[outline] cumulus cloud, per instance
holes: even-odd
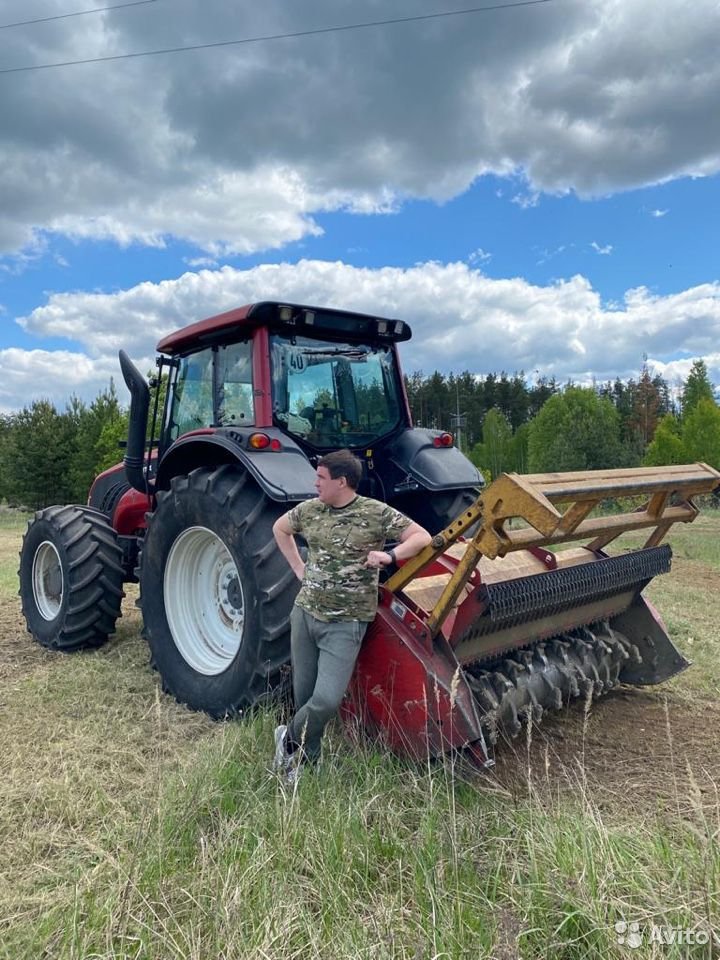
[[[522,207],[538,203],[543,191],[597,195],[689,175],[703,176],[720,170],[720,128],[711,122],[720,93],[720,60],[710,23],[717,15],[715,0],[664,0],[564,0],[535,6],[178,54],[0,75],[0,158],[2,162],[0,252],[25,250],[43,232],[159,246],[178,236],[213,257],[276,248],[320,231],[317,214],[340,209],[362,212],[396,209],[408,196],[444,200],[458,194],[484,173],[519,176],[526,188],[508,192]],[[3,67],[8,68],[300,31],[418,12],[416,4],[390,10],[382,0],[365,0],[361,16],[352,0],[199,5],[193,0],[175,0],[7,30],[3,32]],[[9,0],[4,22],[27,19],[24,1]],[[47,0],[44,14],[67,12],[60,0]]]
[[[637,376],[645,354],[660,372],[669,371],[670,378],[686,373],[693,358],[705,357],[712,378],[720,382],[720,283],[709,283],[663,297],[643,288],[629,289],[622,302],[608,306],[582,275],[540,287],[520,278],[491,279],[464,263],[423,263],[410,268],[358,268],[339,262],[304,260],[297,263],[267,264],[241,271],[230,267],[186,273],[176,280],[142,284],[114,294],[60,293],[19,321],[28,335],[67,339],[82,346],[81,353],[14,350],[0,352],[0,404],[7,409],[24,405],[31,396],[48,396],[62,403],[71,391],[90,397],[107,383],[110,374],[117,375],[116,350],[123,346],[143,369],[149,369],[156,341],[172,330],[239,305],[262,299],[279,299],[308,304],[333,306],[403,319],[411,325],[414,338],[402,348],[404,370],[493,372],[537,370],[562,382]]]

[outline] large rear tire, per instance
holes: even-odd
[[[171,480],[171,490],[157,493],[157,507],[150,520],[142,548],[140,566],[140,602],[153,665],[160,673],[164,690],[181,702],[218,718],[239,714],[269,694],[279,682],[283,665],[289,661],[289,616],[299,584],[276,545],[271,526],[286,508],[268,499],[258,485],[239,467],[227,464],[216,469],[200,468]]]
[[[68,652],[102,645],[114,631],[117,618],[121,615],[123,584],[122,552],[114,530],[102,514],[83,506],[50,506],[36,513],[29,525],[22,544],[19,570],[21,603],[28,630],[37,642],[50,649]]]

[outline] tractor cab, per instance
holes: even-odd
[[[283,431],[310,453],[320,453],[340,447],[366,448],[410,426],[394,341],[409,336],[409,327],[400,321],[385,321],[360,315],[268,304],[261,312],[263,324],[258,323],[257,312],[218,326],[215,337],[234,341],[202,345],[206,336],[194,336],[194,342],[181,337],[182,331],[160,345],[160,350],[171,354],[167,421],[163,433],[162,448],[166,448],[185,434],[205,428],[273,426]],[[172,355],[178,346],[183,351],[173,359]]]
[[[372,446],[383,438],[405,426],[400,396],[399,378],[394,352],[386,345],[323,341],[310,337],[290,337],[275,333],[271,338],[271,360],[274,422],[297,440],[318,450]]]

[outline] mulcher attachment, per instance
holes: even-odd
[[[711,492],[720,482],[720,473],[704,464],[658,468],[523,476],[503,474],[417,557],[403,565],[382,587],[378,615],[369,629],[351,685],[345,716],[383,739],[394,751],[420,757],[439,755],[450,749],[463,748],[480,763],[491,764],[491,748],[501,737],[517,735],[526,723],[539,721],[546,709],[559,709],[575,698],[594,699],[620,683],[653,684],[666,680],[690,665],[671,641],[660,618],[640,593],[654,576],[670,571],[671,548],[659,544],[674,522],[693,522],[698,512],[691,497]],[[610,557],[605,548],[623,532],[647,530],[644,547]],[[644,503],[629,512],[595,515],[602,501],[641,497]],[[555,553],[548,546],[583,539],[586,545]]]

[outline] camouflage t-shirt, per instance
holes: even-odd
[[[334,508],[317,499],[302,502],[288,513],[289,526],[294,534],[302,534],[308,545],[308,555],[302,586],[295,602],[317,619],[324,621],[373,620],[377,609],[378,569],[363,567],[369,551],[383,549],[386,540],[397,540],[412,521],[395,509],[377,500],[358,496],[345,507]]]

